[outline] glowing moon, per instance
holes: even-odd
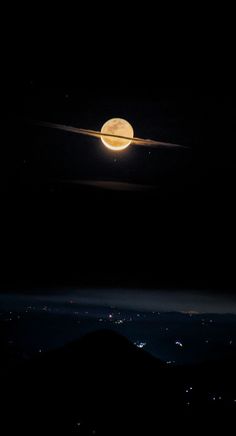
[[[132,127],[129,122],[123,119],[119,118],[114,118],[109,120],[102,126],[101,133],[109,134],[131,138],[135,135]],[[100,138],[104,145],[109,149],[117,151],[126,149],[131,143],[131,140],[106,136]]]

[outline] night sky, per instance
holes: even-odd
[[[6,423],[9,434],[23,430],[24,434],[47,431],[53,434],[139,434],[153,434],[164,423],[167,435],[179,431],[186,435],[195,425],[213,434],[222,419],[222,428],[227,435],[226,423],[233,422],[236,400],[235,371],[236,339],[235,210],[236,165],[234,117],[235,82],[232,14],[214,6],[209,15],[205,9],[169,11],[165,14],[147,5],[135,6],[130,17],[127,7],[120,3],[107,7],[80,4],[75,10],[57,7],[57,13],[39,6],[33,10],[11,10],[1,53],[1,88],[2,118],[0,173],[1,242],[0,281],[0,363],[4,405],[0,428]],[[99,130],[108,119],[116,117],[127,119],[133,127],[135,136],[182,144],[185,148],[171,149],[131,146],[120,153],[105,149],[100,139],[81,136],[40,126],[37,122],[53,122],[86,129]]]
[[[4,143],[1,175],[2,179],[3,241],[2,249],[5,255],[2,279],[5,285],[15,284],[62,283],[120,284],[174,287],[207,288],[235,288],[234,263],[235,220],[234,203],[235,175],[235,159],[233,133],[233,98],[228,88],[183,87],[161,86],[152,79],[150,84],[128,84],[121,80],[114,85],[109,82],[101,87],[97,83],[81,85],[81,81],[32,77],[18,79],[9,95],[7,116],[4,128]],[[134,146],[121,153],[112,152],[104,148],[100,140],[33,125],[32,120],[51,121],[99,131],[105,120],[116,116],[125,118],[131,122],[137,136],[175,142],[185,145],[188,149],[154,149]]]
[[[21,288],[41,285],[132,286],[197,289],[230,290],[234,292],[235,284],[234,260],[235,244],[235,176],[236,158],[234,142],[234,77],[230,15],[219,11],[221,24],[228,23],[223,36],[217,20],[198,10],[190,14],[182,27],[174,10],[166,16],[149,8],[135,9],[136,20],[119,6],[102,27],[103,8],[100,4],[99,11],[87,14],[83,6],[76,14],[63,8],[62,20],[41,9],[28,20],[22,10],[23,20],[11,18],[10,32],[6,42],[2,60],[1,102],[4,110],[1,155],[1,246],[2,258],[0,283],[2,288]],[[96,138],[82,137],[33,125],[32,120],[62,123],[78,127],[99,130],[104,122],[111,117],[124,117],[131,123],[137,136],[176,142],[190,148],[183,150],[154,150],[135,147],[118,154],[109,152]],[[120,32],[120,18],[126,31]],[[85,32],[82,23],[87,23]]]

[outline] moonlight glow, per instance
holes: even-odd
[[[100,133],[110,134],[119,136],[123,136],[129,138],[133,138],[134,132],[132,127],[129,122],[123,119],[119,118],[114,118],[107,121],[103,126]],[[117,137],[110,136],[100,137],[104,145],[108,148],[112,150],[117,151],[123,150],[130,145],[132,141],[128,139],[124,139]]]

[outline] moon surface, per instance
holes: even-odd
[[[106,136],[101,136],[101,140],[106,147],[114,151],[118,151],[126,149],[131,143],[134,136],[134,132],[131,124],[127,121],[121,118],[112,118],[105,123],[102,127],[101,132],[103,134],[109,135],[109,134],[113,135],[117,135],[117,137],[111,136],[112,137]],[[123,139],[119,137],[122,136],[131,139]]]

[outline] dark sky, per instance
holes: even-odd
[[[1,288],[53,284],[114,285],[183,288],[235,289],[235,215],[234,208],[236,159],[234,142],[234,83],[229,44],[222,47],[223,42],[200,40],[197,33],[188,47],[170,38],[160,40],[156,27],[150,23],[137,32],[117,36],[114,25],[110,36],[113,49],[105,50],[108,33],[102,36],[94,26],[92,43],[80,28],[67,25],[61,34],[45,31],[38,32],[38,25],[32,20],[30,34],[13,41],[14,50],[7,50],[6,75],[2,81],[2,99],[4,107],[1,170],[2,243]],[[158,150],[131,148],[121,154],[113,154],[104,149],[98,140],[33,126],[29,120],[44,120],[97,130],[108,117],[125,117],[133,126],[137,136],[176,142],[188,146],[188,150]],[[64,30],[70,27],[79,33],[67,43]]]

